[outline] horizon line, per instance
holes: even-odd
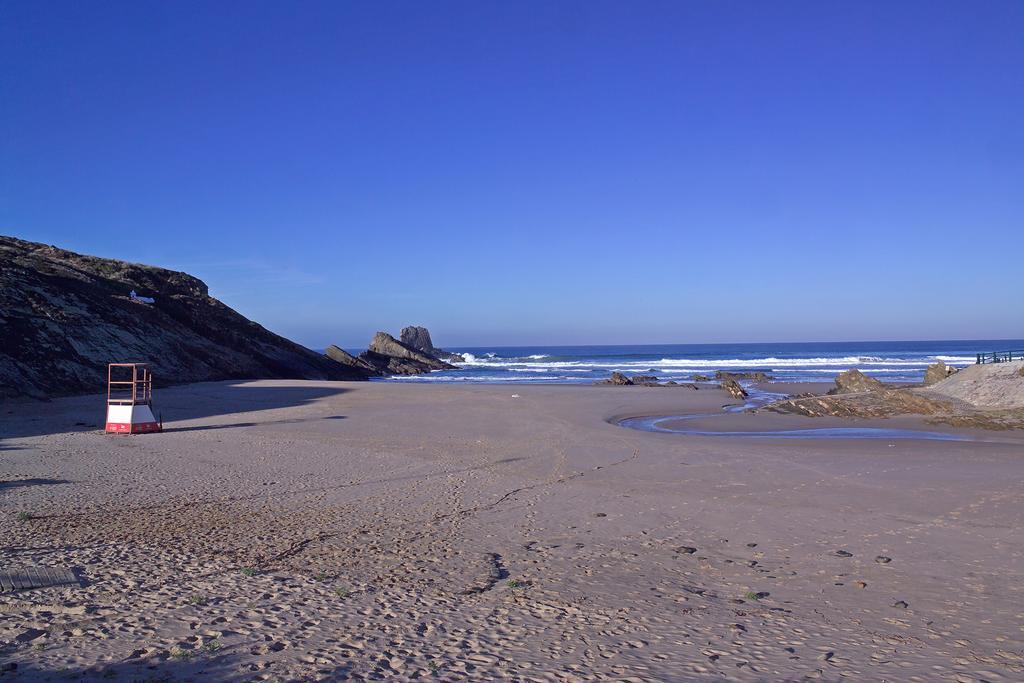
[[[1019,338],[977,339],[876,339],[846,340],[776,341],[754,342],[749,341],[729,342],[663,342],[632,344],[563,344],[541,344],[537,343],[525,344],[494,345],[488,344],[455,344],[447,345],[448,348],[436,347],[444,350],[462,348],[484,349],[500,349],[538,347],[559,348],[582,347],[644,347],[667,346],[716,346],[798,344],[849,344],[872,343],[935,343],[1008,342],[1020,342],[1024,345],[1024,337]],[[362,348],[359,346],[348,346],[349,349]],[[315,351],[320,349],[315,347],[307,347]]]

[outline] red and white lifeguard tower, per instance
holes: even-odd
[[[152,375],[146,363],[110,363],[108,369],[106,433],[132,434],[158,432],[162,431],[162,426],[156,419],[152,411]]]

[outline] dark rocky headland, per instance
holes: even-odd
[[[209,295],[207,284],[188,274],[156,267],[78,254],[51,246],[0,235],[0,397],[27,396],[36,398],[103,391],[108,362],[145,361],[151,363],[158,385],[232,379],[276,378],[330,380],[365,380],[374,373],[368,368],[340,363],[271,332]]]

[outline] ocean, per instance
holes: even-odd
[[[547,384],[589,384],[608,377],[614,370],[630,375],[644,374],[655,375],[662,381],[689,382],[697,375],[713,375],[715,371],[766,371],[777,381],[830,381],[841,371],[854,367],[885,382],[920,382],[928,364],[940,360],[959,368],[974,363],[978,352],[1024,349],[1024,340],[975,340],[959,341],[846,342],[584,346],[448,347],[446,350],[463,354],[466,360],[457,370],[433,372],[425,375],[387,378],[379,381],[474,383]]]

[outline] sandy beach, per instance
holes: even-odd
[[[846,425],[918,429],[970,436],[972,441],[753,438],[646,433],[613,424],[620,417],[718,412],[730,399],[716,388],[456,385],[282,381],[189,384],[157,391],[155,407],[164,420],[164,434],[104,436],[102,396],[0,404],[0,563],[5,567],[61,567],[75,570],[82,584],[0,594],[0,680],[457,680],[725,680],[1020,681],[1024,674],[1024,433],[960,430],[914,418],[851,421],[760,413],[704,418],[704,427],[753,432]]]

